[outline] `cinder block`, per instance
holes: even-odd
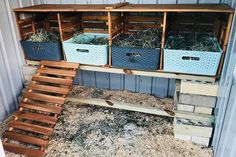
[[[193,94],[200,95],[213,96],[217,96],[218,90],[218,83],[214,83],[204,82],[188,80],[181,80],[180,92],[182,93]]]
[[[194,112],[194,106],[192,105],[181,104],[177,104],[177,110],[185,111],[190,112]]]
[[[180,93],[179,98],[179,103],[184,104],[189,104],[197,106],[205,107],[214,108],[216,103],[216,97],[209,96],[195,95],[191,94],[190,96],[190,94],[186,94]]]
[[[174,133],[174,138],[179,140],[190,141],[191,141],[191,136],[189,135],[175,134]]]
[[[32,78],[33,75],[24,75],[24,83],[27,84],[31,82]]]
[[[212,114],[213,108],[209,108],[196,106],[194,112],[197,113],[208,114]]]
[[[210,138],[202,137],[192,136],[191,141],[194,143],[206,146],[208,147],[209,146]]]
[[[23,74],[26,75],[34,75],[36,73],[37,67],[36,66],[32,66],[24,65],[23,68]]]
[[[212,135],[213,127],[209,124],[196,121],[188,120],[184,119],[174,118],[174,123],[173,121],[174,129],[174,134],[180,135],[185,135],[201,137],[205,137],[210,138]]]

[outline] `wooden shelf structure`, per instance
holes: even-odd
[[[107,33],[109,36],[109,43],[110,47],[114,38],[121,33],[133,33],[126,29],[136,30],[152,28],[158,28],[162,33],[160,63],[159,68],[155,74],[161,77],[179,78],[183,79],[185,75],[187,80],[189,75],[193,79],[199,79],[200,77],[207,80],[212,80],[212,76],[201,76],[171,73],[165,72],[162,71],[163,65],[163,53],[167,31],[169,29],[177,30],[181,28],[189,29],[189,23],[195,26],[194,29],[198,28],[204,31],[207,30],[211,31],[217,38],[223,50],[223,52],[215,79],[219,78],[222,70],[225,55],[229,37],[234,11],[230,6],[223,4],[173,4],[164,5],[156,4],[139,4],[119,3],[112,5],[49,5],[45,4],[32,6],[23,8],[18,8],[14,9],[21,39],[25,39],[39,28],[45,28],[47,31],[56,30],[60,33],[61,40],[62,42],[71,37],[77,29],[83,32],[94,32]],[[103,70],[117,72],[117,69],[112,69],[111,47],[109,51],[108,64],[109,70],[104,68]],[[179,16],[179,20],[183,23],[179,25],[171,23],[174,16]],[[154,72],[132,70],[132,74],[137,73],[148,75]],[[133,20],[138,24],[135,26],[127,24],[127,20]],[[196,14],[196,20],[195,16],[187,17],[181,15],[184,14]],[[142,15],[146,13],[151,13],[156,14],[152,17]],[[23,18],[19,15],[23,13],[32,17]],[[155,24],[144,24],[151,21],[155,21]],[[97,67],[93,70],[102,70],[101,67]],[[136,16],[130,16],[127,14],[132,14],[136,12]],[[198,23],[199,18],[204,21],[202,23]],[[199,14],[207,14],[203,16]],[[89,66],[84,66],[88,68]]]

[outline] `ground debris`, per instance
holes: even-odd
[[[89,157],[93,156],[100,157],[183,157],[212,157],[212,150],[195,144],[174,139],[173,134],[173,118],[165,117],[135,112],[109,108],[83,104],[85,105],[69,102],[63,106],[63,110],[56,125],[48,146],[46,150],[46,157],[75,157],[79,156],[84,157]],[[147,95],[148,94],[140,94],[123,91],[112,91],[89,88],[74,87],[70,94],[71,96],[88,97],[113,100],[132,103],[138,103],[144,105],[152,105],[157,107],[170,108],[174,107],[172,99],[162,99]],[[13,153],[6,152],[6,157],[14,157]],[[2,128],[1,132],[4,130],[6,123],[5,121],[1,127]]]

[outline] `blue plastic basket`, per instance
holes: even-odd
[[[71,37],[70,39],[63,42],[63,46],[66,57],[66,60],[69,62],[75,62],[83,64],[98,65],[103,65],[107,64],[108,60],[108,45],[97,45],[81,44],[77,44],[73,42]],[[104,37],[108,38],[108,34],[94,33],[84,33],[82,34],[87,35],[80,39],[82,40],[86,40],[87,37],[89,37],[93,38],[94,36],[99,37]]]
[[[217,52],[197,51],[181,50],[169,49],[165,48],[164,51],[164,71],[175,72],[182,73],[197,74],[204,75],[215,76],[217,71],[220,60],[222,54],[222,50],[216,39],[215,38],[215,43],[216,43],[218,47],[218,51]],[[167,48],[168,42],[171,40],[168,40],[166,46]]]
[[[113,46],[111,47],[112,51],[112,65],[113,67],[126,68],[132,69],[149,70],[157,70],[159,66],[159,63],[160,49],[150,48],[127,48],[121,47]]]
[[[34,42],[26,40],[22,40],[21,43],[23,49],[25,54],[25,57],[30,60],[63,60],[62,47],[61,42]]]

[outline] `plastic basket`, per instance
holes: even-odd
[[[98,65],[103,65],[107,64],[108,60],[108,45],[97,45],[81,44],[77,44],[72,42],[72,38],[69,39],[63,42],[63,46],[66,57],[66,60],[69,62],[75,62],[83,64]],[[88,37],[89,37],[93,38],[94,36],[99,37],[108,37],[108,34],[94,33],[83,33]],[[81,40],[86,40],[86,38],[81,38]]]
[[[216,39],[215,38],[215,43],[216,43],[218,47],[218,51],[217,52],[197,51],[181,50],[169,49],[165,48],[164,51],[164,71],[193,74],[208,75],[212,76],[216,75],[216,74],[220,60],[222,54],[222,50],[219,45]],[[167,48],[167,45],[170,40],[168,40],[166,46]]]
[[[112,46],[112,66],[114,67],[127,68],[131,69],[150,70],[157,70],[159,66],[159,63],[160,49],[150,48],[126,48],[122,47]]]
[[[63,60],[62,47],[61,43],[59,42],[34,42],[26,40],[22,40],[21,43],[23,49],[25,54],[25,57],[30,60]]]

